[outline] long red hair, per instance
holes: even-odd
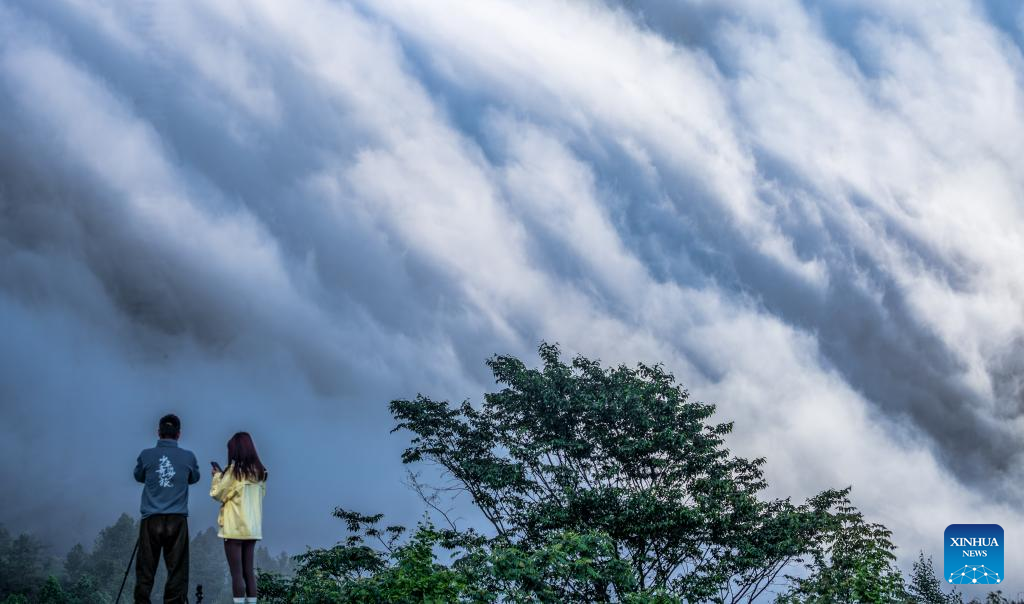
[[[227,442],[228,463],[233,466],[232,473],[236,479],[246,478],[255,482],[267,480],[267,471],[260,459],[253,441],[249,433],[245,432],[238,432]]]

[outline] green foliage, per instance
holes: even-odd
[[[65,576],[69,582],[74,583],[84,577],[89,576],[89,569],[90,557],[81,544],[75,544],[65,557],[64,566]]]
[[[984,604],[1011,604],[1010,600],[1009,600],[1003,596],[1001,590],[996,590],[998,591],[988,593],[984,601]],[[972,600],[972,604],[976,601],[977,600]]]
[[[139,522],[127,514],[122,514],[114,524],[101,530],[95,541],[92,551],[83,559],[74,563],[80,565],[81,572],[88,575],[97,586],[113,598],[116,594],[137,539],[139,530]],[[125,594],[131,594],[134,587],[134,572],[130,572],[125,587]],[[70,560],[66,556],[65,565],[66,570]],[[160,586],[164,581],[160,580]]]
[[[612,587],[620,593],[638,593],[630,565],[618,555],[612,540],[605,535],[597,533],[582,534],[566,532],[549,534],[540,546],[532,549],[494,543],[482,549],[484,563],[481,574],[489,593],[508,594],[508,600],[515,602],[592,602],[609,601]]]
[[[109,594],[105,591],[100,589],[90,575],[82,575],[68,587],[69,602],[75,604],[109,604],[114,601],[113,594]]]
[[[35,601],[39,604],[69,604],[70,600],[68,594],[66,594],[57,577],[50,575],[45,582],[36,597]]]
[[[926,558],[922,550],[913,565],[907,588],[908,595],[912,601],[922,604],[960,604],[962,600],[960,594],[955,591],[947,594],[943,590],[944,583],[938,577],[934,569],[933,562],[930,556]]]
[[[5,528],[0,525],[0,598],[15,595],[30,597],[41,587],[46,580],[49,563],[43,544],[31,535],[25,534],[12,538]]]
[[[836,512],[830,515],[828,525],[812,548],[812,559],[806,566],[810,576],[802,578],[788,577],[794,583],[790,592],[778,598],[777,602],[834,604],[849,603],[903,603],[908,597],[902,576],[895,564],[895,547],[891,541],[891,532],[882,525],[865,522],[861,513],[854,508],[844,494]]]
[[[290,601],[292,592],[295,587],[292,580],[279,574],[269,571],[259,570],[257,577],[257,591],[261,601],[269,603],[282,603]]]
[[[552,535],[545,544],[529,550],[476,536],[472,533],[438,529],[429,522],[421,523],[407,540],[401,541],[404,531],[399,527],[378,528],[381,516],[366,516],[338,509],[335,514],[346,521],[350,536],[333,548],[313,550],[296,557],[299,567],[291,580],[272,573],[261,573],[259,587],[262,600],[269,603],[342,602],[589,602],[602,600],[601,591],[588,591],[594,584],[609,579],[631,586],[632,576],[628,565],[617,556],[610,540],[603,536],[570,534]],[[447,564],[438,559],[437,551],[446,551],[451,562]]]
[[[354,584],[353,590],[347,599],[354,602],[378,602],[382,601],[401,602],[456,602],[465,590],[468,582],[464,574],[439,563],[432,550],[439,544],[440,536],[433,526],[426,524],[420,526],[407,543],[394,549],[390,556],[392,562],[381,571]]]
[[[577,356],[569,366],[561,361],[557,345],[541,345],[542,369],[530,369],[516,357],[496,356],[487,362],[502,390],[487,395],[479,408],[465,402],[456,407],[422,396],[390,403],[398,426],[413,433],[412,446],[402,454],[405,464],[425,460],[438,464],[457,481],[492,525],[498,538],[525,550],[541,548],[552,534],[601,534],[609,539],[617,556],[632,570],[629,589],[604,576],[581,590],[580,594],[604,590],[603,600],[634,591],[657,590],[693,601],[745,601],[764,593],[787,565],[809,551],[830,520],[830,507],[844,502],[846,491],[826,491],[800,507],[787,500],[762,500],[757,496],[764,488],[761,459],[748,460],[730,455],[723,438],[733,429],[730,423],[708,424],[715,407],[693,401],[660,365],[604,369],[598,362]]]
[[[294,571],[292,560],[286,553],[280,552],[277,557],[272,556],[266,547],[257,547],[255,553],[255,567],[263,572],[281,575],[292,575]]]
[[[344,542],[332,548],[312,550],[295,557],[298,566],[294,579],[288,580],[275,573],[260,572],[259,587],[262,599],[267,602],[453,602],[458,601],[467,585],[464,573],[438,563],[433,550],[440,544],[441,534],[428,524],[421,525],[406,543],[399,545],[398,540],[404,530],[399,527],[377,528],[381,515],[365,516],[338,509],[334,515],[345,520],[351,534]],[[369,538],[379,543],[377,550],[366,543]]]
[[[190,581],[192,593],[194,593],[195,585],[202,584],[204,591],[204,600],[208,602],[218,602],[227,601],[231,595],[223,543],[222,539],[218,537],[215,529],[211,527],[198,533],[190,542],[189,550],[190,560]]]
[[[68,551],[61,566],[46,556],[44,546],[28,534],[13,538],[0,526],[0,603],[21,602],[28,604],[109,604],[114,601],[138,534],[138,521],[124,513],[115,523],[99,532],[91,552],[79,543]],[[219,601],[230,598],[223,544],[212,528],[195,535],[190,544],[190,598],[197,583],[203,584],[206,602]],[[290,568],[287,557],[272,558],[265,548],[261,548],[261,559],[275,569],[287,572]],[[154,599],[160,599],[166,573],[161,565],[153,591]],[[130,601],[134,585],[134,568],[129,573],[122,601]]]

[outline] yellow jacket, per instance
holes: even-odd
[[[227,539],[262,539],[262,500],[265,494],[266,481],[253,482],[246,478],[238,479],[234,477],[231,464],[225,471],[214,473],[211,484],[210,496],[221,503],[218,519],[219,531],[217,536]]]

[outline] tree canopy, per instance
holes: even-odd
[[[605,366],[579,355],[566,364],[556,344],[539,347],[541,366],[533,369],[514,356],[498,355],[486,361],[499,387],[478,403],[441,401],[422,395],[389,403],[398,431],[411,436],[402,461],[437,465],[446,483],[432,491],[415,483],[433,515],[405,538],[403,527],[378,528],[381,518],[336,509],[350,531],[349,539],[333,548],[299,556],[299,570],[292,581],[266,576],[265,585],[279,601],[556,602],[748,602],[774,598],[780,602],[913,602],[896,565],[891,535],[884,526],[866,522],[849,500],[850,488],[828,489],[802,502],[765,497],[764,458],[748,459],[732,455],[726,444],[733,424],[712,422],[715,406],[691,400],[688,392],[661,365]],[[459,528],[446,514],[438,495],[466,496],[489,523],[488,530]]]

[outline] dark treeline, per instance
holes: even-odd
[[[114,602],[138,535],[139,525],[137,519],[123,513],[115,523],[101,531],[89,548],[78,543],[63,556],[55,555],[49,546],[28,534],[13,535],[0,525],[0,601],[4,604],[106,604]],[[195,594],[195,585],[202,585],[206,603],[231,601],[223,543],[212,527],[195,534],[190,543],[190,594]],[[259,547],[256,554],[256,565],[261,571],[288,576],[291,572],[291,561],[285,553],[273,557],[266,548]],[[161,563],[153,593],[154,601],[161,601],[166,572]],[[134,567],[128,576],[121,602],[131,602],[134,585]]]

